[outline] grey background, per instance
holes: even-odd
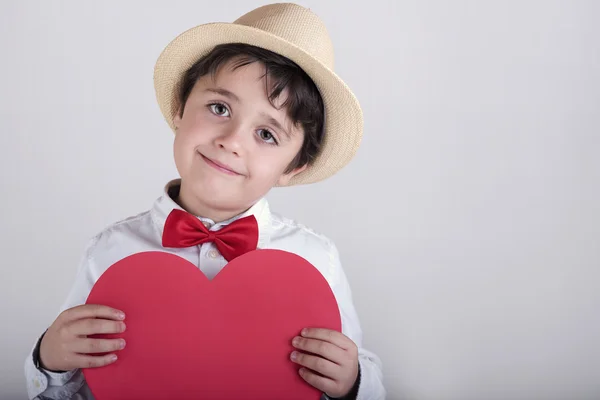
[[[312,186],[274,190],[269,197],[274,209],[332,237],[339,247],[365,333],[365,346],[382,356],[389,399],[446,400],[450,399],[600,399],[600,224],[600,162],[598,156],[600,121],[600,1],[383,1],[303,0],[327,22],[336,50],[336,70],[354,90],[363,105],[366,122],[364,144],[352,164],[332,179]],[[73,280],[76,267],[86,241],[109,223],[149,208],[167,180],[177,176],[172,158],[172,136],[155,103],[152,81],[153,64],[164,46],[186,28],[210,21],[231,21],[263,2],[243,1],[101,1],[2,1],[0,8],[0,136],[2,277],[0,281],[0,398],[26,398],[22,364],[36,337],[52,322]]]

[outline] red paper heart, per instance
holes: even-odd
[[[256,250],[234,259],[211,281],[197,267],[180,257],[162,252],[145,252],[132,255],[112,265],[96,282],[87,300],[86,304],[104,304],[126,312],[126,332],[119,335],[100,335],[107,338],[122,337],[128,342],[125,348],[117,353],[119,358],[116,363],[102,368],[84,369],[85,378],[96,400],[137,399],[207,399],[216,400],[261,399],[294,400],[319,399],[320,392],[306,383],[298,374],[299,367],[290,361],[291,341],[305,327],[319,327],[341,331],[341,320],[336,300],[327,282],[318,270],[304,259],[291,253],[275,250]]]

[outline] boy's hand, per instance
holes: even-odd
[[[302,337],[295,337],[291,343],[294,347],[305,352],[294,351],[291,355],[291,360],[304,367],[299,372],[302,378],[314,387],[320,390],[330,397],[337,398],[346,396],[354,386],[358,375],[358,350],[356,344],[350,339],[341,333],[333,330],[314,328],[307,328],[302,331]]]
[[[78,368],[89,368],[105,366],[116,361],[116,354],[91,355],[95,353],[108,353],[123,349],[125,345],[124,339],[98,339],[88,338],[87,335],[120,333],[125,330],[124,313],[109,307],[100,305],[82,305],[66,310],[60,314],[44,335],[40,345],[40,363],[43,368],[52,371],[67,371]]]

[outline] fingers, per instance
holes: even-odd
[[[334,391],[338,387],[335,381],[327,377],[321,376],[305,368],[300,368],[299,373],[302,378],[309,384],[324,393],[330,393]]]
[[[77,320],[69,325],[69,332],[74,335],[81,335],[85,336],[97,334],[115,334],[124,332],[126,328],[125,323],[120,321],[114,321],[103,319],[97,319],[87,318],[85,319]]]
[[[336,364],[324,358],[317,356],[306,354],[299,352],[294,351],[291,355],[291,360],[298,364],[308,368],[321,374],[328,378],[332,379],[336,379],[339,377],[340,367]]]
[[[63,312],[59,317],[62,321],[64,323],[81,319],[92,318],[97,318],[113,320],[124,320],[125,316],[123,312],[107,306],[86,304],[86,305],[77,306]]]
[[[315,339],[296,337],[292,340],[292,345],[297,349],[320,356],[336,364],[341,365],[346,358],[345,350],[329,342]]]
[[[292,345],[300,351],[294,351],[291,356],[292,360],[303,367],[299,371],[301,376],[306,382],[325,393],[331,398],[337,398],[346,396],[354,385],[358,375],[358,348],[354,342],[340,332],[328,329],[314,328],[307,328],[302,330],[301,337],[295,337],[292,341]]]
[[[99,339],[86,338],[75,341],[70,347],[69,345],[69,350],[75,353],[86,354],[109,353],[121,350],[125,347],[126,344],[124,339]]]
[[[73,363],[76,367],[74,368],[97,368],[112,364],[117,360],[117,355],[111,354],[100,356],[80,355],[78,354],[73,356]]]
[[[80,305],[62,312],[46,332],[40,344],[40,363],[47,369],[57,371],[66,371],[77,368],[90,368],[103,366],[113,363],[116,359],[115,351],[121,350],[124,346],[122,339],[98,339],[85,337],[96,334],[117,334],[125,331],[125,324],[121,321],[126,317],[121,311],[107,306],[97,305]],[[100,355],[98,353],[109,353]]]
[[[337,346],[345,350],[350,350],[357,347],[356,346],[353,341],[340,332],[332,330],[320,328],[306,328],[302,330],[301,335],[306,338],[316,339],[328,342]]]

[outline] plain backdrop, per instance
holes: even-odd
[[[433,400],[599,399],[600,387],[600,1],[537,1],[307,0],[300,3],[313,9],[327,24],[336,50],[336,70],[355,92],[365,111],[365,137],[356,159],[337,176],[316,185],[274,190],[269,196],[273,209],[331,237],[338,244],[365,334],[365,346],[382,357],[388,399]],[[213,21],[230,21],[264,3],[259,1],[2,1],[0,8],[0,167],[1,171],[0,236],[2,271],[0,282],[0,399],[26,398],[23,363],[36,338],[54,319],[71,286],[85,243],[110,223],[148,209],[167,181],[177,176],[172,157],[172,135],[155,102],[152,78],[155,59],[171,39],[192,26]]]

